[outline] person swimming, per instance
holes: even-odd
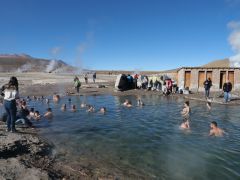
[[[130,100],[126,99],[124,103],[123,102],[123,106],[128,107],[132,107],[132,104]]]
[[[58,94],[54,94],[53,96],[53,100],[54,102],[58,102],[60,100],[60,96]]]
[[[61,109],[62,111],[66,111],[66,104],[62,104]]]
[[[211,102],[207,102],[206,105],[209,111],[210,109],[211,111]]]
[[[47,97],[46,100],[46,104],[49,104],[50,101]]]
[[[41,119],[41,115],[40,115],[39,111],[35,111],[34,114],[34,118],[37,122],[38,121]]]
[[[44,117],[48,119],[52,119],[53,117],[52,109],[50,108],[48,108],[46,114],[45,112]]]
[[[220,127],[219,129],[217,122],[213,121],[212,121],[210,125],[210,129],[211,127],[209,134],[209,136],[213,136],[220,137],[224,135],[225,134],[224,129],[223,131]]]
[[[180,126],[181,128],[186,129],[190,129],[190,112],[189,101],[187,101],[184,103],[184,107],[181,113],[182,117],[183,117],[183,121],[181,125]]]
[[[94,107],[90,105],[87,110],[87,112],[94,112],[95,110],[95,108]]]
[[[103,114],[107,113],[106,112],[106,107],[101,107],[99,112]]]
[[[77,111],[76,106],[77,105],[71,105],[71,110],[72,112],[76,112]]]
[[[139,100],[138,98],[137,105],[140,106],[144,106],[145,105],[140,98]]]

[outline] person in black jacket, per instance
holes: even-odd
[[[205,79],[207,80],[203,82],[205,83],[202,84],[204,84],[205,92],[205,97],[208,98],[209,98],[210,91],[211,85],[212,87],[212,82],[210,78],[207,78],[209,79]]]
[[[229,102],[230,100],[230,93],[232,89],[232,86],[231,81],[230,83],[228,79],[225,84],[224,82],[223,88],[224,94],[224,99],[225,103]]]

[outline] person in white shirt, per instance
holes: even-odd
[[[16,77],[11,77],[9,83],[3,86],[2,89],[2,94],[4,97],[4,105],[7,115],[7,132],[11,131],[12,132],[16,132],[15,125],[17,109],[16,104],[16,99],[20,98],[19,97],[18,85],[18,81]]]

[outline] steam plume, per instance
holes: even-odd
[[[61,53],[62,49],[61,47],[53,47],[51,50],[51,54],[54,58],[55,57],[57,56]]]
[[[48,64],[46,68],[46,72],[52,72],[57,66],[57,61],[55,60],[51,60],[49,64]]]

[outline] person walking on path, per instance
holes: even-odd
[[[95,83],[96,79],[96,72],[94,72],[93,75],[93,83]]]
[[[205,92],[205,98],[209,98],[210,93],[210,89],[212,85],[212,82],[210,78],[209,78],[205,80],[203,84],[204,84]]]
[[[16,100],[17,99],[19,98],[18,83],[18,81],[16,77],[11,77],[8,84],[4,85],[2,88],[2,94],[0,94],[4,96],[4,105],[7,115],[7,132],[11,131],[12,132],[16,132],[15,125],[17,111]]]
[[[74,86],[77,92],[78,94],[79,92],[79,90],[81,86],[81,83],[78,77],[76,76],[74,79]]]
[[[224,95],[224,102],[226,103],[230,101],[230,93],[232,89],[232,85],[230,81],[228,80],[224,83],[223,87]]]
[[[87,85],[88,83],[88,76],[86,72],[84,76],[85,82]]]

